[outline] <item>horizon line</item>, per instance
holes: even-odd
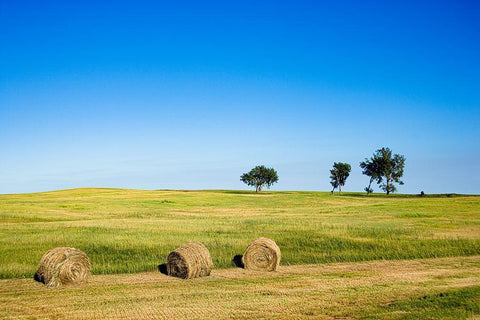
[[[130,188],[108,187],[77,187],[75,188],[57,189],[51,190],[32,192],[8,193],[0,193],[0,195],[19,195],[36,194],[78,190],[87,189],[104,189],[109,190],[142,191],[176,191],[181,192],[210,191],[236,191],[247,192],[256,194],[267,193],[284,193],[291,192],[306,193],[310,192],[321,193],[331,193],[331,191],[313,190],[266,190],[258,192],[254,190],[240,189],[171,189],[167,188],[157,189],[142,189]],[[480,194],[459,193],[451,192],[446,193],[425,193],[424,196],[447,196],[451,195],[460,196],[480,196]],[[344,191],[340,194],[336,191],[331,195],[360,194],[368,195],[363,191]],[[421,195],[418,193],[391,193],[392,196],[400,195],[417,196]],[[388,195],[384,192],[374,192],[370,195]]]

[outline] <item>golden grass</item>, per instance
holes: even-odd
[[[151,272],[129,275],[97,275],[92,277],[88,285],[50,289],[30,279],[12,279],[0,280],[0,319],[32,318],[85,319],[160,319],[177,318],[200,319],[252,319],[308,319],[359,318],[367,314],[374,317],[376,308],[389,305],[400,299],[417,298],[457,288],[467,288],[480,282],[480,256],[467,257],[393,261],[379,261],[356,263],[341,263],[320,265],[280,266],[277,272],[254,271],[238,269],[213,270],[210,277],[194,279],[187,281],[166,276],[158,272]],[[409,311],[398,311],[407,315]]]

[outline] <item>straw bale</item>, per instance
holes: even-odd
[[[58,287],[64,285],[86,283],[90,275],[90,263],[86,254],[82,251],[74,248],[64,247],[58,247],[50,250],[41,258],[38,269],[35,275],[36,280],[43,283],[48,287]]]
[[[242,258],[245,269],[255,270],[270,271],[275,271],[279,265],[281,258],[281,254],[280,249],[274,241],[270,239],[261,237],[257,239],[250,244],[246,249]]]
[[[190,243],[180,247],[169,253],[167,257],[167,274],[171,276],[187,279],[206,276],[209,276],[213,266],[213,263],[208,249],[202,243]]]

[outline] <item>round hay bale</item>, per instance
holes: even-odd
[[[209,276],[213,266],[213,263],[208,249],[202,243],[189,243],[169,253],[167,257],[167,274],[171,276],[187,279],[206,276]]]
[[[281,254],[280,249],[274,241],[270,239],[261,237],[257,239],[250,244],[246,249],[242,258],[245,269],[267,271],[275,271],[279,265],[281,258]]]
[[[74,248],[64,247],[59,247],[50,250],[41,258],[38,269],[35,275],[36,280],[43,283],[48,287],[58,287],[64,285],[86,283],[90,275],[90,263],[86,254],[82,251]]]

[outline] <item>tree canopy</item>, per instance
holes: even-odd
[[[333,187],[332,192],[338,187],[339,191],[339,194],[341,194],[341,188],[345,183],[349,175],[351,170],[351,166],[347,163],[335,162],[331,171],[330,169],[331,177],[330,175],[331,182],[330,182]]]
[[[405,160],[405,156],[397,154],[392,155],[392,151],[388,148],[383,147],[383,148],[377,150],[371,158],[360,163],[360,167],[363,169],[362,173],[370,177],[370,183],[365,189],[368,193],[372,192],[371,185],[372,181],[376,180],[377,184],[380,184],[381,189],[385,191],[387,195],[396,191],[395,182],[401,185],[405,184],[400,179],[403,175]]]
[[[250,186],[255,186],[256,192],[261,192],[264,186],[270,188],[274,183],[278,182],[278,175],[276,171],[272,168],[268,168],[262,165],[254,168],[249,172],[241,175],[240,180]]]
[[[369,184],[364,190],[369,194],[373,192],[373,190],[371,187],[372,182],[375,180],[379,183],[380,183],[381,174],[380,163],[379,159],[375,158],[375,156],[371,158],[373,159],[364,159],[366,160],[360,163],[360,167],[362,168],[362,174],[366,175],[370,177]]]

